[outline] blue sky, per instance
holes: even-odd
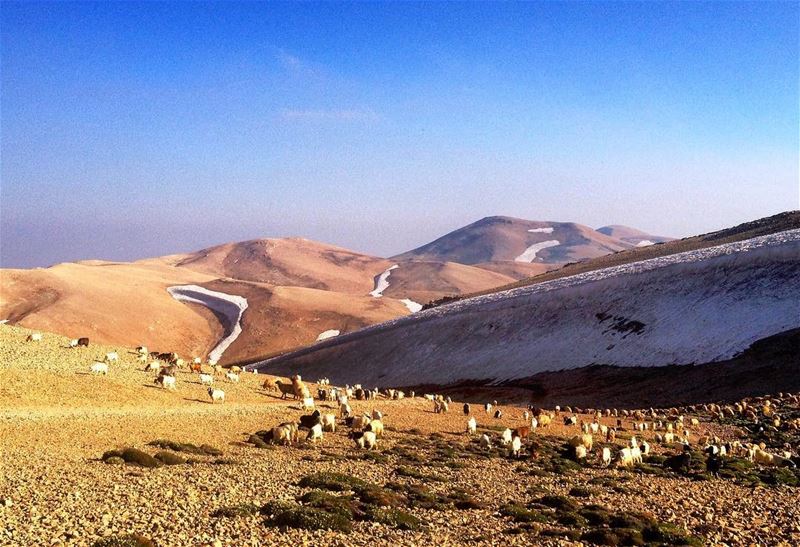
[[[686,236],[799,207],[798,156],[798,51],[800,12],[797,2],[601,2],[373,4],[23,3],[1,3],[1,70],[0,265],[24,268],[86,258],[129,259],[193,250],[227,241],[298,235],[380,255],[399,253],[487,215],[500,214],[539,220],[575,221],[590,225],[627,224],[661,235]]]

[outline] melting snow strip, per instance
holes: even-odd
[[[317,340],[318,341],[320,341],[340,335],[340,331],[335,329],[331,329],[323,332],[318,335]]]
[[[375,283],[375,289],[369,293],[372,296],[378,298],[383,296],[383,291],[385,291],[389,286],[388,278],[392,270],[398,268],[397,263],[383,272],[376,278]]]
[[[542,227],[544,228],[539,228],[529,229],[528,232],[531,233],[545,233],[549,234],[553,232],[555,228],[551,227]]]
[[[653,241],[647,240],[645,240],[647,239],[639,241],[636,245],[636,247],[640,247],[649,246],[655,244]]]
[[[550,240],[536,243],[528,247],[522,254],[515,258],[515,262],[520,262],[531,263],[535,259],[538,252],[544,249],[560,245],[559,240]]]
[[[422,305],[410,299],[402,299],[401,302],[408,308],[411,313],[415,313],[421,310],[422,309]]]
[[[248,306],[247,299],[243,297],[210,290],[197,285],[169,286],[167,290],[173,298],[181,302],[198,304],[203,305],[225,316],[232,326],[229,333],[212,349],[208,356],[209,361],[218,362],[225,350],[238,338],[242,331],[241,322],[242,315]]]

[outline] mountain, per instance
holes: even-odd
[[[622,371],[623,379],[652,367],[709,364],[703,371],[713,371],[713,362],[730,365],[756,347],[765,355],[763,340],[780,340],[784,348],[774,362],[759,365],[787,366],[800,357],[797,335],[790,334],[800,328],[800,285],[789,281],[800,277],[800,229],[789,230],[716,244],[734,235],[735,229],[715,240],[712,236],[702,248],[566,276],[509,290],[467,299],[375,326],[255,365],[261,371],[279,374],[298,373],[310,376],[328,376],[337,383],[356,382],[386,386],[493,386],[521,390],[536,401],[541,375],[550,375],[548,397],[558,396],[559,375],[576,372],[600,366]],[[667,384],[679,398],[683,389],[678,372]],[[596,391],[604,387],[584,374],[582,382]]]
[[[597,229],[596,231],[611,237],[617,239],[635,246],[645,246],[670,241],[675,238],[661,236],[657,236],[643,232],[637,229],[622,225],[609,225]]]
[[[153,258],[130,263],[89,260],[30,270],[0,269],[0,317],[20,326],[61,333],[72,337],[87,336],[99,342],[128,346],[147,345],[150,349],[202,356],[223,353],[222,363],[254,359],[314,343],[326,331],[346,333],[418,310],[424,303],[449,295],[459,295],[510,283],[524,276],[510,276],[475,267],[452,263],[396,262],[301,238],[251,240],[221,245],[191,253]]]
[[[423,246],[393,257],[394,260],[448,261],[471,265],[486,263],[509,261],[524,263],[560,264],[580,261],[631,248],[633,245],[598,232],[587,226],[574,223],[532,221],[502,216],[493,216],[485,218],[449,233]]]

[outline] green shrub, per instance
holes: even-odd
[[[538,511],[531,510],[517,503],[509,503],[500,507],[500,514],[511,517],[516,522],[535,522],[544,523],[550,521],[550,517],[547,515]]]
[[[212,517],[223,518],[232,518],[253,515],[259,513],[259,507],[253,504],[244,503],[246,504],[242,504],[222,507],[214,511],[211,515]]]
[[[336,491],[340,491],[357,490],[364,487],[369,483],[355,477],[341,473],[331,472],[321,472],[305,476],[299,482],[299,486],[313,488]]]
[[[265,521],[265,525],[277,527],[286,527],[313,530],[332,530],[347,533],[351,532],[352,528],[351,520],[347,516],[337,513],[333,513],[320,509],[298,505],[289,509],[278,511]]]
[[[166,465],[178,465],[186,463],[186,459],[170,451],[163,450],[156,453],[154,457]]]
[[[155,547],[155,543],[146,537],[136,534],[127,534],[125,535],[112,536],[96,540],[92,545],[92,547]]]
[[[146,453],[138,449],[132,448],[126,448],[122,450],[121,455],[122,459],[128,464],[137,465],[141,467],[152,468],[160,467],[163,463]]]

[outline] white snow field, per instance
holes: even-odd
[[[389,287],[388,277],[390,276],[392,270],[398,268],[397,263],[383,272],[376,278],[375,282],[375,286],[374,290],[369,293],[372,296],[378,298],[383,296],[383,292]]]
[[[535,259],[538,252],[544,249],[560,245],[559,240],[549,240],[547,241],[539,242],[529,246],[523,253],[515,258],[515,262],[520,262],[531,263]]]
[[[316,340],[318,341],[322,341],[339,335],[340,331],[335,329],[332,329],[324,331],[323,332],[319,334]]]
[[[639,241],[636,245],[636,247],[641,247],[653,245],[656,243],[647,239]]]
[[[310,377],[327,376],[338,383],[360,383],[388,386],[453,383],[466,380],[499,382],[527,377],[537,373],[600,364],[624,366],[654,366],[712,362],[730,358],[762,338],[800,327],[800,230],[792,230],[737,242],[613,267],[459,301],[343,335],[304,350],[255,364],[260,370],[287,376],[301,370]]]
[[[555,228],[551,227],[541,227],[543,228],[539,228],[529,229],[528,232],[531,233],[545,233],[549,234],[553,232]]]
[[[423,308],[422,304],[420,304],[410,299],[402,299],[401,302],[408,308],[411,313],[419,312]]]
[[[167,290],[173,298],[182,302],[203,305],[225,316],[228,323],[225,327],[227,334],[211,351],[208,356],[209,361],[219,361],[223,353],[236,339],[242,333],[241,320],[242,316],[248,305],[247,299],[243,297],[210,290],[197,285],[168,286]]]

